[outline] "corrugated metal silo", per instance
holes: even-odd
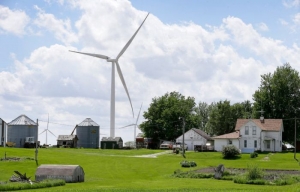
[[[99,148],[99,140],[100,130],[100,126],[96,123],[90,118],[86,118],[84,121],[77,125],[76,132],[76,134],[78,138],[77,145],[78,147],[91,148]]]
[[[13,142],[15,143],[15,147],[24,147],[26,137],[34,137],[34,141],[35,140],[37,139],[37,135],[38,127],[37,123],[32,120],[25,115],[21,115],[9,123],[8,122],[7,133],[7,142]]]

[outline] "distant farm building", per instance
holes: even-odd
[[[36,181],[41,181],[47,179],[62,179],[66,181],[68,183],[80,182],[84,182],[84,171],[82,167],[78,165],[42,165],[38,167],[36,171],[35,178]]]
[[[99,150],[99,146],[100,142],[99,143],[100,128],[98,124],[94,122],[91,118],[87,118],[79,124],[77,125],[76,132],[78,139],[79,139],[77,145],[78,147],[89,148],[98,148]]]
[[[7,132],[6,134],[7,130],[7,125],[5,121],[0,118],[0,146],[5,146],[5,145],[7,141]]]
[[[123,148],[123,141],[121,137],[114,137],[116,138],[110,137],[103,137],[101,141],[101,149],[119,149]]]
[[[59,135],[57,141],[57,147],[62,147],[60,146],[65,147],[75,148],[77,147],[77,143],[78,139],[77,135]]]
[[[26,137],[30,137],[35,141],[37,140],[38,126],[38,124],[29,118],[25,115],[21,115],[9,123],[8,122],[7,133],[7,142],[11,142],[15,143],[15,147],[21,148],[19,147],[24,147],[25,143]]]
[[[136,142],[135,140],[136,144],[136,148],[143,148],[144,146],[144,134],[143,133],[139,133],[136,137]]]

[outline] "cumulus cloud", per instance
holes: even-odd
[[[76,34],[72,31],[71,23],[70,19],[64,19],[66,20],[58,19],[52,14],[46,13],[45,12],[45,11],[41,9],[37,6],[35,6],[36,10],[38,10],[37,17],[34,21],[33,23],[37,26],[41,28],[43,28],[53,33],[56,38],[65,44],[69,45],[70,44],[74,42],[77,42],[77,38]]]
[[[298,7],[300,4],[300,0],[284,0],[283,3],[284,6],[290,8],[294,7]]]
[[[18,36],[21,36],[25,34],[25,29],[28,24],[30,20],[29,16],[23,11],[21,10],[12,10],[7,7],[1,6],[0,4],[0,33],[12,33]]]

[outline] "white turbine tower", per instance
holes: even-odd
[[[107,60],[107,62],[111,62],[112,64],[111,83],[111,102],[110,121],[110,137],[115,137],[115,66],[116,64],[118,74],[120,78],[127,95],[132,109],[133,116],[134,116],[133,109],[131,101],[129,94],[123,75],[120,67],[118,61],[119,59],[129,46],[142,26],[147,18],[149,14],[149,12],[146,17],[140,26],[130,39],[123,48],[114,60],[109,57],[104,55],[88,53],[74,51],[68,50],[75,53],[77,53],[87,55],[98,58]]]
[[[45,132],[46,132],[46,143],[44,144],[48,145],[47,140],[48,137],[47,134],[49,131],[53,136],[57,137],[48,129],[49,121],[49,115],[48,113],[48,118],[47,127],[44,131],[39,134],[39,135]]]
[[[128,125],[120,128],[120,129],[132,126],[134,126],[134,143],[136,143],[136,128],[138,127],[139,129],[138,122],[141,110],[143,104],[142,103],[137,117],[137,118],[135,123],[131,124]]]

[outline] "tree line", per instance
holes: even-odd
[[[252,97],[253,102],[248,100],[233,104],[228,100],[222,100],[217,102],[213,102],[209,104],[205,102],[196,103],[193,97],[187,97],[177,92],[166,93],[162,96],[153,98],[148,110],[143,113],[145,121],[141,123],[139,127],[146,137],[152,138],[154,141],[167,140],[174,140],[182,134],[182,127],[185,126],[185,131],[194,128],[198,128],[204,131],[211,136],[224,134],[233,132],[235,128],[236,120],[240,118],[259,118],[262,113],[265,118],[274,119],[283,119],[284,128],[283,137],[283,141],[285,141],[293,143],[294,139],[295,120],[300,114],[300,80],[299,73],[289,65],[289,62],[280,66],[272,73],[261,75],[261,84],[253,94]],[[299,126],[296,126],[299,134]]]

